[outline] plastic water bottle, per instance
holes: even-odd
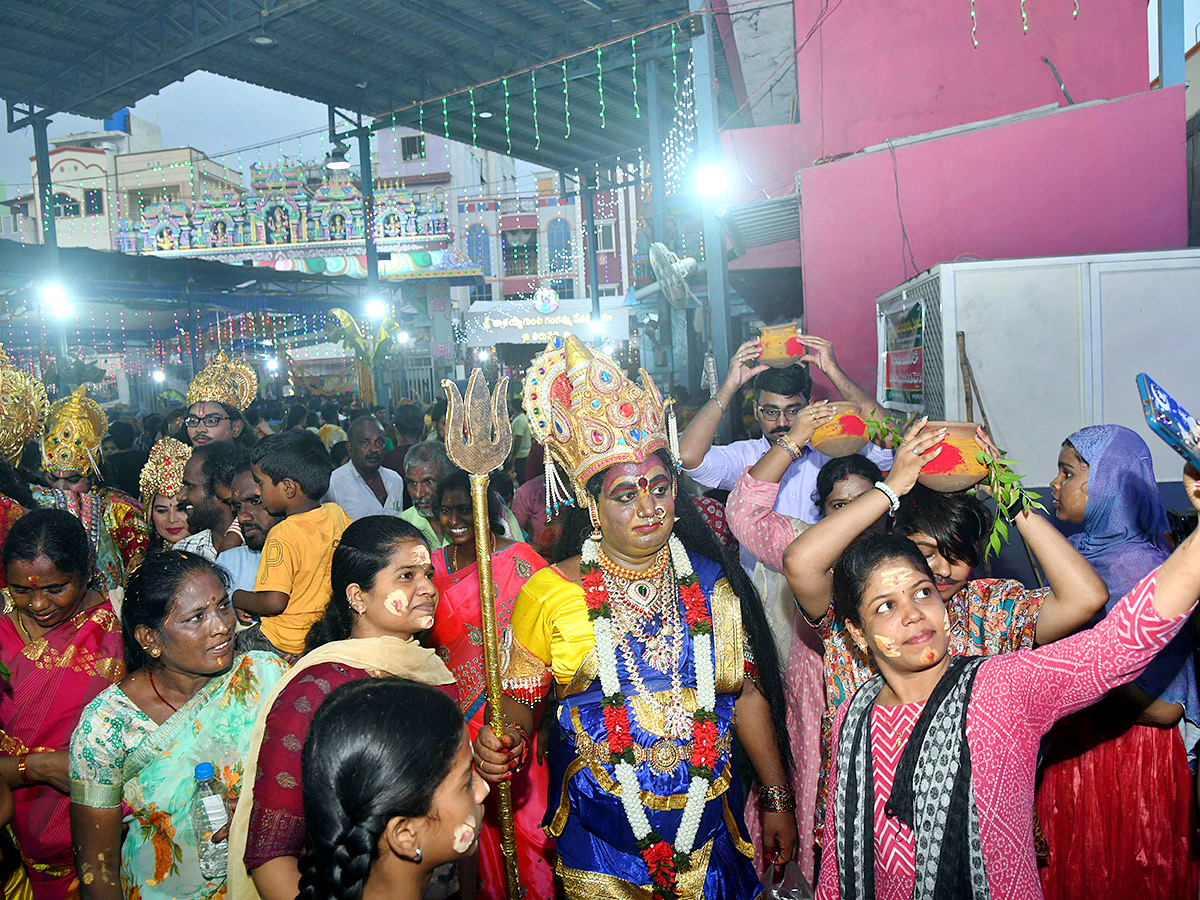
[[[196,785],[192,798],[190,811],[193,828],[196,837],[201,875],[210,882],[224,881],[227,873],[228,840],[214,843],[211,836],[228,824],[227,792],[224,783],[216,776],[213,764],[209,762],[197,764],[194,770]]]

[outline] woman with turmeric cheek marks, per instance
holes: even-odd
[[[980,500],[963,494],[940,494],[916,484],[922,468],[940,452],[941,432],[929,432],[921,419],[905,435],[886,480],[829,515],[796,538],[784,553],[784,572],[804,614],[816,627],[823,641],[826,678],[826,710],[822,724],[822,786],[826,783],[831,760],[832,722],[835,710],[874,674],[882,649],[872,658],[849,637],[843,617],[829,613],[833,594],[832,568],[843,552],[890,511],[895,513],[895,531],[908,537],[922,553],[949,619],[949,652],[956,656],[991,656],[1058,640],[1086,624],[1108,599],[1103,581],[1052,524],[1036,515],[1015,514],[1015,525],[1044,568],[1050,588],[1030,590],[1012,579],[971,579],[973,568],[981,562],[980,545],[991,527],[991,515]],[[818,840],[826,846],[821,813],[824,792],[818,798]],[[976,438],[981,447],[998,454],[981,428]]]
[[[325,612],[309,633],[305,653],[264,704],[252,737],[243,793],[231,826],[229,864],[229,896],[238,900],[294,900],[301,885],[300,859],[306,834],[301,756],[313,717],[334,688],[346,683],[386,676],[398,676],[437,687],[457,701],[458,693],[453,676],[435,653],[416,644],[415,636],[431,627],[438,600],[428,546],[415,527],[396,517],[374,515],[348,525],[333,555],[331,567],[332,596]],[[453,871],[438,871],[427,898],[450,895]]]
[[[1185,625],[1200,593],[1200,534],[1192,534],[1162,566],[1139,582],[1098,625],[1052,644],[984,658],[956,656],[949,651],[952,624],[923,554],[908,538],[875,534],[853,544],[838,560],[832,578],[834,606],[857,647],[869,656],[879,671],[837,709],[824,831],[826,840],[816,898],[891,899],[944,896],[974,900],[1042,897],[1033,838],[1034,785],[1039,744],[1054,722],[1095,702],[1112,688],[1132,680]]]

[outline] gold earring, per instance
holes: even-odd
[[[4,588],[2,592],[4,597],[4,602],[3,613],[8,614],[12,612],[14,608],[14,604],[12,597],[8,588]]]
[[[598,518],[598,511],[594,500],[589,496],[588,505],[589,516],[594,529],[590,537],[591,540],[598,543],[602,540],[602,534],[600,524]]]
[[[147,648],[147,652],[151,657],[156,659],[160,657],[162,651],[158,648]]]

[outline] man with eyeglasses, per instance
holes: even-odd
[[[715,396],[702,407],[680,437],[680,452],[684,471],[703,486],[731,491],[746,468],[755,464],[778,441],[791,432],[798,454],[783,476],[775,506],[777,512],[812,524],[820,517],[814,499],[817,474],[828,458],[807,445],[817,427],[830,417],[823,400],[811,404],[812,378],[799,363],[780,370],[756,363],[762,349],[758,339],[742,344],[730,363],[728,375]],[[866,413],[881,415],[874,401],[839,368],[831,341],[812,335],[798,335],[807,350],[800,361],[814,364],[823,372],[843,399],[860,404]],[[715,432],[725,412],[735,407],[739,390],[753,379],[754,412],[763,436],[713,447]],[[869,442],[861,452],[885,469],[890,468],[893,454]],[[740,560],[747,571],[753,574],[756,558],[742,547]]]
[[[335,469],[330,478],[329,489],[322,502],[339,504],[351,521],[374,515],[400,515],[403,510],[404,478],[397,472],[382,465],[386,449],[385,433],[382,425],[376,417],[367,414],[356,419],[349,426],[348,442],[349,462]]]
[[[188,389],[187,397],[188,409],[184,421],[191,444],[196,448],[212,443],[233,443],[241,436],[245,423],[242,413],[252,402],[257,392],[257,375],[249,365],[240,360],[229,360],[222,351],[196,375]]]

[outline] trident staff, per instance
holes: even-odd
[[[505,733],[494,588],[491,559],[492,537],[488,514],[488,473],[502,465],[511,450],[512,434],[505,401],[508,377],[501,377],[493,395],[489,395],[482,371],[476,367],[470,376],[465,400],[454,383],[448,380],[442,382],[448,401],[446,448],[451,461],[469,474],[474,513],[478,579],[483,628],[483,643],[487,698],[491,729],[497,736]],[[502,851],[506,870],[507,896],[512,900],[522,896],[518,876],[511,785],[505,781],[497,786]]]

